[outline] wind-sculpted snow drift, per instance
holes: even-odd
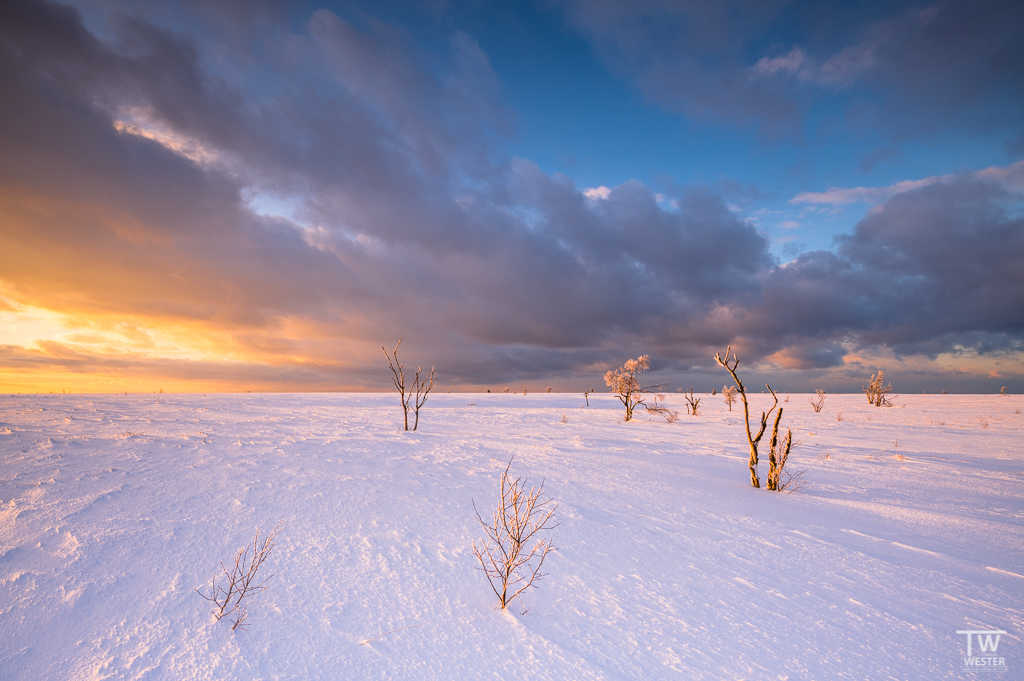
[[[417,432],[403,432],[392,394],[0,396],[0,679],[175,678],[528,679],[972,679],[964,659],[992,654],[994,636],[1009,679],[1024,673],[1024,455],[1020,452],[1024,399],[1014,396],[899,396],[893,409],[875,409],[860,395],[831,395],[819,414],[798,394],[785,406],[795,443],[789,466],[805,470],[806,488],[795,494],[769,494],[750,488],[740,414],[711,399],[698,416],[671,423],[644,415],[627,423],[614,396],[533,394],[444,394],[432,397],[430,417]],[[540,481],[559,509],[544,581],[524,594],[524,607],[501,611],[471,549],[480,532],[471,501],[492,498],[501,474],[513,454],[518,475]],[[282,522],[283,528],[263,569],[275,576],[249,607],[247,631],[232,631],[196,593],[254,533]],[[752,409],[768,408],[767,395],[751,394]],[[968,654],[966,632],[984,632]],[[682,396],[669,395],[668,407],[682,408]]]

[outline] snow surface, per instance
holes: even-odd
[[[873,679],[994,678],[964,669],[965,629],[1005,629],[998,651],[1008,670],[997,678],[1024,678],[1024,463],[1020,396],[901,395],[892,409],[870,407],[862,395],[830,395],[821,414],[795,393],[783,407],[797,441],[790,467],[806,470],[804,490],[782,495],[749,487],[741,411],[728,412],[720,396],[704,396],[699,417],[686,416],[681,395],[668,398],[683,413],[676,424],[643,417],[627,424],[614,397],[555,394],[440,394],[429,398],[416,433],[401,432],[397,396],[389,394],[306,394],[298,395],[25,395],[0,397],[0,678],[7,679]],[[546,488],[559,505],[548,577],[512,612],[500,610],[474,560],[470,542],[484,535],[471,514],[473,499],[484,510],[496,501],[500,471],[514,454],[513,471]],[[282,520],[285,526],[264,569],[275,575],[250,605],[249,631],[234,631],[196,594],[239,549]]]

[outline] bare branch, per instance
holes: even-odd
[[[436,376],[436,369],[432,366],[430,370],[421,381],[421,377],[422,367],[417,367],[413,385],[414,399],[414,424],[413,431],[416,431],[418,427],[419,413],[421,407],[425,404],[428,395],[434,384]]]
[[[245,623],[248,613],[246,599],[265,590],[267,582],[273,575],[257,581],[259,569],[273,551],[276,538],[283,526],[280,522],[264,540],[260,543],[260,531],[257,527],[250,557],[249,545],[237,552],[233,569],[229,572],[225,565],[221,562],[221,568],[226,580],[226,586],[218,586],[216,575],[211,581],[210,594],[195,590],[201,597],[217,606],[212,612],[218,621],[224,617],[234,615],[232,630],[240,628],[244,630],[249,626]]]
[[[412,625],[410,626],[402,627],[385,632],[378,635],[372,638],[362,642],[361,645],[365,645],[371,643],[371,642],[391,633],[393,633],[413,628],[418,628],[424,625]]]
[[[501,477],[499,502],[489,521],[484,519],[473,501],[474,515],[484,530],[486,536],[478,546],[475,540],[472,545],[474,553],[502,609],[543,578],[542,566],[548,554],[555,550],[549,538],[537,538],[538,533],[558,527],[558,523],[552,523],[557,504],[544,496],[544,484],[527,489],[526,484],[521,478],[512,478],[510,472],[511,458]]]
[[[410,404],[411,394],[406,393],[404,366],[397,358],[397,351],[402,342],[401,338],[390,355],[382,344],[381,346],[389,365],[392,375],[393,384],[400,394],[400,402],[403,410],[404,426],[404,430],[408,431],[408,415]]]

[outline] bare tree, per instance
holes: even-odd
[[[417,367],[413,384],[413,391],[415,398],[413,403],[414,411],[414,422],[413,431],[417,431],[420,409],[425,404],[428,395],[434,384],[436,373],[435,367],[433,365],[429,371],[421,380],[422,367]]]
[[[759,429],[755,436],[752,432],[749,419],[749,407],[744,385],[735,372],[739,362],[735,353],[731,353],[731,346],[728,346],[724,358],[720,354],[716,354],[715,359],[717,363],[727,370],[734,381],[744,407],[744,422],[749,449],[748,465],[752,487],[760,488],[760,482],[757,470],[758,464],[758,446],[766,430],[768,421],[772,413],[778,406],[778,397],[767,383],[766,387],[773,398],[773,406],[766,412],[762,412]],[[778,464],[781,458],[776,451],[778,440],[778,430],[783,410],[780,406],[774,425],[771,437],[770,462],[768,489],[777,490],[777,484],[785,462]],[[791,443],[791,433],[786,437],[786,442]],[[788,459],[789,446],[787,444],[785,458]]]
[[[815,413],[819,413],[823,407],[826,397],[826,390],[822,388],[815,391],[816,397],[808,399]]]
[[[400,402],[403,410],[404,430],[409,431],[408,414],[412,395],[407,393],[405,381],[404,366],[397,358],[397,350],[403,340],[401,338],[390,355],[382,344],[382,349],[387,359],[392,375],[392,380],[395,387],[399,392],[400,396]]]
[[[397,351],[402,342],[401,338],[390,355],[382,345],[382,348],[392,373],[392,381],[400,396],[400,401],[403,411],[403,420],[404,430],[409,431],[408,415],[411,407],[414,412],[414,424],[412,430],[416,431],[418,427],[419,411],[425,402],[436,378],[436,371],[433,365],[426,375],[422,375],[422,367],[417,367],[411,389],[407,391],[406,378],[404,371],[404,365],[397,359]]]
[[[506,609],[511,602],[545,576],[541,569],[548,554],[555,549],[550,538],[539,538],[538,534],[559,525],[552,520],[558,505],[544,495],[544,484],[527,489],[526,482],[520,478],[512,478],[510,472],[511,458],[500,479],[500,500],[490,519],[485,522],[473,501],[476,519],[484,529],[486,536],[479,547],[473,541],[473,553],[477,558],[492,590],[498,598],[502,609]]]
[[[737,395],[737,391],[735,387],[725,386],[723,388],[722,395],[729,408],[729,411],[732,411],[732,407]]]
[[[691,387],[688,394],[684,394],[686,400],[688,413],[694,416],[698,416],[698,409],[701,399],[694,397],[693,387]]]
[[[876,407],[887,406],[893,406],[888,395],[892,389],[891,383],[884,386],[884,370],[879,370],[877,374],[872,376],[869,382],[868,386],[862,388],[866,395],[869,403]]]
[[[637,407],[642,407],[649,412],[661,415],[671,422],[678,418],[678,413],[668,409],[663,405],[664,395],[655,395],[652,405],[647,405],[645,396],[664,387],[659,384],[644,386],[640,384],[637,376],[649,368],[649,355],[643,355],[635,359],[628,360],[619,368],[606,372],[604,379],[611,391],[616,393],[618,398],[624,405],[626,410],[625,421],[631,420]]]
[[[226,586],[217,585],[217,575],[212,579],[209,595],[195,589],[201,597],[217,606],[212,612],[217,620],[234,615],[232,631],[238,628],[245,630],[248,625],[245,623],[248,613],[246,600],[252,596],[265,590],[265,584],[273,575],[258,580],[258,570],[274,550],[276,538],[282,525],[278,524],[264,540],[260,543],[260,532],[257,528],[250,555],[248,545],[238,552],[231,572],[221,563],[222,570],[227,582]]]

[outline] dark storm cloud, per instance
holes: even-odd
[[[375,381],[358,363],[378,362],[380,343],[406,338],[412,362],[436,363],[450,382],[498,383],[522,377],[600,375],[602,366],[645,352],[658,354],[658,368],[699,366],[731,340],[743,345],[745,362],[765,358],[792,369],[835,366],[848,346],[881,345],[934,355],[958,347],[1000,352],[1020,339],[1024,301],[1021,225],[1010,190],[997,178],[957,177],[891,198],[831,252],[811,252],[780,268],[769,254],[769,241],[713,191],[679,188],[663,199],[635,180],[589,198],[568,176],[545,174],[530,160],[507,158],[496,149],[508,125],[497,77],[473,36],[454,31],[445,50],[428,52],[399,25],[317,9],[298,22],[254,22],[249,33],[185,35],[136,17],[114,21],[110,38],[99,39],[84,27],[77,12],[58,5],[14,1],[0,6],[0,86],[10,106],[0,107],[0,205],[4,222],[0,277],[22,302],[54,310],[195,323],[232,342],[254,365],[283,367],[254,373],[262,380],[309,386],[317,373]],[[73,349],[51,344],[35,352],[6,348],[3,361],[82,371],[90,360]],[[149,368],[173,376],[209,373],[238,378],[238,365],[176,362]],[[287,217],[259,215],[244,200],[254,193],[292,206]],[[101,370],[145,372],[145,363],[103,359]],[[711,54],[718,39],[698,22],[690,28]],[[728,8],[707,11],[718,31],[727,27]],[[626,21],[626,41],[644,31]],[[623,6],[603,4],[605,19]],[[758,28],[757,13],[743,30]],[[768,18],[782,10],[765,4]]]
[[[1020,215],[1020,196],[996,180],[970,175],[951,178],[894,196],[863,219],[849,236],[840,237],[837,252],[813,252],[767,274],[754,326],[762,329],[765,353],[774,345],[806,345],[806,337],[846,339],[854,346],[886,346],[904,354],[935,355],[960,349],[990,352],[1020,349],[1024,323],[1024,219]],[[827,367],[836,355],[827,353],[819,361],[795,359],[793,363]]]
[[[634,81],[647,98],[671,110],[753,124],[771,132],[798,129],[804,112],[827,99],[845,112],[845,123],[862,129],[877,125],[901,137],[959,120],[980,129],[1006,125],[1017,136],[1024,135],[1024,125],[1018,113],[1024,106],[1024,50],[1020,50],[1020,36],[1024,28],[1024,5],[1014,0],[832,4],[767,0],[760,2],[641,0],[558,0],[570,24],[585,35],[612,70]]]

